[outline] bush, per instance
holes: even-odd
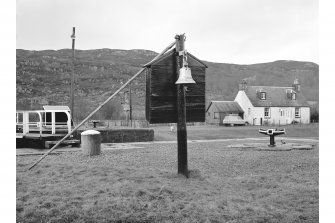
[[[101,120],[120,119],[122,114],[122,108],[121,103],[115,100],[112,100],[102,107],[98,112],[93,115],[91,119]],[[93,106],[91,101],[83,99],[81,99],[76,101],[75,106],[75,119],[76,121],[80,121],[87,117],[93,110],[97,108],[97,106]]]
[[[316,104],[312,106],[311,105],[310,114],[310,119],[312,123],[317,122],[319,122],[319,106],[320,105]]]
[[[114,119],[115,120],[119,119],[121,115],[122,111],[122,107],[120,102],[116,101],[110,101],[101,109],[99,113],[101,114],[101,119],[108,120]]]

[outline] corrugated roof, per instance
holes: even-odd
[[[214,106],[218,112],[224,112],[237,113],[241,113],[245,112],[243,110],[237,102],[233,101],[212,101],[208,107],[207,111],[211,106]]]
[[[59,106],[53,105],[55,106],[51,105],[46,105],[48,106],[43,106],[43,109],[46,110],[50,111],[51,110],[53,111],[58,110],[63,110],[70,111],[69,107],[67,106]]]
[[[286,87],[264,86],[248,86],[246,90],[245,91],[246,94],[250,100],[253,106],[258,107],[309,107],[309,106],[305,98],[301,92],[296,92],[296,100],[292,100],[287,97],[287,90],[293,90],[293,87]],[[259,90],[262,92],[266,92],[266,100],[261,100],[257,95],[257,91]]]

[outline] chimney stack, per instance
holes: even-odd
[[[301,90],[301,86],[300,86],[298,78],[297,77],[294,81],[293,85],[292,86],[296,92],[300,92]]]
[[[247,83],[246,79],[243,79],[241,83],[239,85],[239,90],[245,91],[247,88]]]

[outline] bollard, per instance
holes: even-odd
[[[273,147],[277,146],[275,144],[275,136],[278,135],[285,134],[285,129],[277,130],[279,129],[269,129],[267,130],[263,129],[259,129],[259,133],[270,136],[270,144],[267,146]]]
[[[82,151],[85,153],[90,155],[91,156],[95,155],[99,155],[101,151],[101,133],[95,130],[87,130],[81,133],[81,143]]]

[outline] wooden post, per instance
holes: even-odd
[[[73,27],[73,34],[71,35],[72,41],[72,71],[71,82],[70,99],[70,107],[72,120],[74,120],[74,74],[75,52],[75,27]]]
[[[129,113],[130,125],[132,128],[132,105],[131,90],[131,84],[129,84]]]
[[[177,133],[178,155],[178,174],[182,174],[188,178],[188,171],[187,148],[187,141],[186,118],[186,108],[185,89],[183,84],[177,84],[177,113],[178,117],[177,122]],[[183,65],[183,55],[179,56],[179,52],[184,50],[184,41],[185,37],[183,33],[182,35],[176,35],[176,69],[177,77],[179,77],[180,69]]]

